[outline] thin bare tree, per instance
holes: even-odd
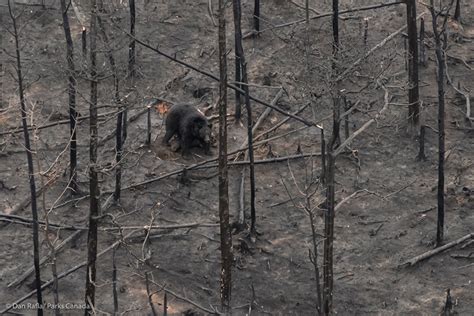
[[[15,15],[12,8],[12,0],[8,0],[8,8],[13,28],[13,34],[15,43],[16,59],[16,66],[18,85],[18,89],[20,101],[21,118],[25,144],[25,150],[27,158],[28,168],[28,175],[31,198],[31,206],[33,223],[33,247],[35,274],[35,282],[37,302],[38,305],[37,314],[41,316],[43,315],[43,302],[42,295],[39,256],[39,229],[37,203],[33,160],[27,122],[27,114],[22,69],[20,46],[19,42],[20,38],[17,22],[19,15]]]
[[[324,203],[325,208],[324,219],[324,226],[323,263],[323,279],[322,302],[321,310],[324,315],[330,315],[333,311],[333,253],[334,231],[335,195],[335,169],[336,155],[334,152],[340,139],[340,95],[338,89],[339,84],[336,81],[332,88],[333,110],[333,128],[331,136],[326,149],[326,166],[323,167],[325,176],[326,199]],[[332,5],[333,11],[332,20],[333,38],[332,69],[333,73],[337,74],[338,62],[337,64],[340,43],[339,42],[339,5],[338,0],[333,0]]]
[[[63,26],[66,42],[66,56],[68,68],[68,86],[69,108],[70,132],[70,188],[73,193],[77,192],[77,140],[76,125],[77,121],[76,102],[76,83],[74,57],[73,42],[70,29],[68,14],[68,7],[65,0],[61,0],[60,2],[62,14]]]
[[[136,76],[135,75],[135,52],[136,44],[134,39],[133,38],[130,40],[129,47],[129,58],[128,60],[129,74],[132,77]],[[130,20],[130,33],[132,37],[135,37],[135,31],[136,13],[135,0],[129,0]]]
[[[241,57],[243,53],[243,50],[241,50],[242,44],[241,15],[241,0],[233,0],[234,29],[235,51],[235,78],[236,86],[242,89],[244,88],[240,83],[242,79],[242,62]],[[235,92],[235,116],[234,114],[236,124],[239,124],[241,119],[241,94],[237,89]]]
[[[220,93],[219,104],[219,159],[219,206],[220,228],[221,250],[221,263],[220,288],[221,303],[222,307],[225,312],[230,311],[231,295],[232,282],[231,281],[232,253],[232,238],[229,221],[228,175],[227,156],[227,71],[226,48],[226,39],[225,32],[226,28],[225,13],[225,0],[219,0],[219,30],[218,34],[219,54],[220,80],[220,84],[219,89]]]
[[[408,49],[408,82],[409,86],[408,97],[408,101],[409,105],[408,112],[410,131],[413,132],[419,130],[419,116],[420,112],[419,91],[418,58],[418,44],[416,6],[416,0],[406,0],[407,18]]]
[[[444,188],[445,184],[444,177],[445,147],[445,88],[444,83],[446,79],[445,58],[446,60],[445,51],[447,44],[447,23],[450,9],[451,9],[454,0],[451,0],[449,5],[443,7],[441,2],[440,5],[439,11],[435,10],[434,0],[430,0],[430,7],[429,7],[432,18],[432,22],[435,44],[435,50],[437,62],[437,75],[438,97],[438,174],[437,197],[437,206],[438,207],[436,245],[437,247],[441,246],[444,238],[444,218],[445,214],[444,207]],[[438,17],[441,15],[445,15],[441,25],[441,29],[439,29],[438,22]]]
[[[237,81],[237,72],[236,75],[237,86],[241,78],[242,83],[240,86],[244,91],[245,102],[247,113],[247,132],[249,148],[248,153],[250,164],[249,164],[250,190],[250,203],[251,219],[250,236],[255,239],[256,233],[256,221],[255,198],[255,171],[254,164],[253,141],[253,128],[252,107],[251,107],[249,90],[248,79],[247,65],[243,48],[241,25],[241,5],[240,0],[234,0],[233,3],[234,15],[235,37],[236,65],[236,72],[240,70],[239,79]],[[236,89],[236,101],[240,102],[240,94]],[[236,114],[237,112],[237,103],[236,104]],[[240,111],[240,103],[239,105],[239,113]],[[239,114],[239,120],[240,118],[240,112]]]
[[[136,11],[135,0],[129,0],[130,27],[131,40],[129,44],[129,49],[128,66],[129,76],[131,80],[131,86],[133,87],[135,82],[135,78],[137,73],[136,66],[136,45],[135,36],[136,30],[135,32],[136,26]],[[128,111],[126,107],[124,107],[122,117],[122,122],[121,126],[122,132],[122,146],[126,140],[128,132]]]
[[[338,98],[334,96],[333,112],[334,110],[333,123],[333,130],[329,141],[327,145],[326,187],[325,215],[324,217],[325,231],[323,262],[323,301],[322,308],[324,315],[331,315],[333,308],[333,253],[334,231],[335,193],[335,166],[336,156],[334,152],[339,135],[340,125],[340,106]]]
[[[99,10],[100,14],[97,19],[98,24],[98,28],[106,46],[106,55],[111,67],[114,86],[114,102],[118,109],[120,110],[117,115],[115,137],[116,135],[116,151],[115,156],[116,160],[115,175],[115,183],[114,200],[116,203],[120,200],[121,192],[121,186],[122,166],[121,162],[123,153],[123,123],[124,109],[121,105],[119,83],[119,78],[118,71],[114,55],[109,41],[104,22],[101,16],[107,13],[103,4],[103,0],[99,0]]]
[[[86,285],[85,302],[87,305],[85,312],[86,315],[91,314],[95,304],[96,272],[97,246],[98,214],[99,216],[99,189],[97,163],[98,131],[98,121],[97,100],[98,94],[97,71],[97,0],[91,0],[90,41],[90,102],[89,106],[90,122],[90,149],[89,182],[90,200],[89,223],[88,231],[87,248]]]
[[[243,86],[245,93],[245,101],[247,113],[247,131],[249,150],[248,148],[249,163],[250,191],[250,209],[251,217],[250,236],[252,239],[256,238],[257,233],[256,230],[256,223],[255,194],[256,190],[255,183],[255,169],[254,164],[253,141],[253,135],[252,128],[253,130],[252,111],[251,104],[250,104],[248,79],[247,64],[245,60],[244,54],[242,52],[242,72]]]

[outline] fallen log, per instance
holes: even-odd
[[[399,267],[408,266],[412,266],[421,261],[431,257],[448,249],[460,244],[461,243],[471,238],[474,238],[474,233],[471,233],[451,242],[443,246],[434,249],[424,253],[404,262],[404,263],[400,264]]]

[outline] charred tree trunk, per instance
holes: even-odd
[[[98,132],[97,99],[98,94],[97,83],[97,58],[96,54],[97,44],[97,4],[96,0],[91,0],[90,44],[90,68],[91,92],[89,109],[90,117],[90,163],[89,167],[90,195],[90,205],[87,250],[86,290],[85,297],[85,302],[88,306],[84,313],[87,315],[92,313],[92,309],[95,304],[96,265],[97,253],[97,236],[99,208],[99,189],[97,163]]]
[[[461,2],[460,0],[456,0],[456,4],[455,9],[454,18],[456,21],[460,21],[461,16],[460,7],[460,2]]]
[[[221,304],[224,311],[230,311],[231,295],[231,278],[232,254],[232,239],[229,221],[228,175],[227,156],[227,89],[227,72],[226,49],[226,38],[225,33],[226,29],[225,16],[225,5],[224,0],[219,0],[219,33],[218,37],[219,49],[220,81],[219,116],[219,209],[220,227],[221,249],[221,265],[220,286]]]
[[[256,235],[256,221],[255,198],[255,171],[254,164],[253,141],[253,135],[252,130],[253,126],[251,106],[250,102],[249,93],[248,79],[247,66],[244,55],[242,53],[242,66],[243,82],[243,86],[245,93],[245,101],[247,113],[247,121],[248,143],[249,147],[248,151],[250,164],[249,163],[250,177],[250,201],[251,221],[250,236],[255,239]]]
[[[349,123],[349,119],[350,113],[346,113],[345,117],[344,118],[344,137],[346,141],[349,137],[350,132]],[[347,111],[350,109],[350,105],[345,96],[343,97],[344,105],[344,110]]]
[[[442,46],[441,38],[442,34],[446,32],[446,18],[441,33],[438,29],[437,20],[438,15],[435,11],[434,5],[434,1],[430,0],[430,9],[432,17],[432,22],[435,44],[435,48],[437,63],[437,74],[438,96],[438,135],[439,147],[438,176],[437,199],[438,216],[437,223],[437,232],[436,243],[438,247],[442,244],[444,236],[444,177],[445,143],[445,90],[444,86],[445,76],[445,53]],[[446,17],[448,16],[448,12],[446,12]]]
[[[335,166],[336,158],[334,151],[338,138],[339,140],[340,124],[340,102],[339,97],[337,94],[334,99],[333,112],[333,127],[332,134],[327,147],[327,158],[326,181],[326,199],[325,204],[326,210],[324,218],[325,227],[324,232],[325,237],[323,246],[324,250],[323,261],[323,300],[322,309],[324,315],[331,315],[333,310],[333,252],[334,230],[335,193]]]
[[[260,33],[260,0],[255,0],[254,5],[254,14],[253,18],[254,24],[254,29],[258,35],[259,31]]]
[[[424,149],[425,147],[425,135],[426,129],[425,125],[421,125],[420,127],[419,146],[419,152],[417,156],[417,160],[420,161],[426,161],[427,158],[426,157]]]
[[[136,71],[136,43],[134,38],[135,36],[136,14],[135,0],[129,0],[130,20],[130,33],[133,37],[129,45],[129,57],[128,64],[129,76],[131,79],[132,87],[135,83]],[[122,125],[121,123],[122,131],[122,146],[126,140],[128,132],[128,127],[127,123],[128,117],[128,112],[126,107],[124,107],[122,117]]]
[[[83,60],[86,65],[87,63],[87,57],[88,59],[87,52],[87,31],[85,27],[83,26],[81,34],[82,53]]]
[[[334,58],[337,54],[339,49],[339,29],[338,25],[339,19],[338,20],[339,13],[338,0],[333,0],[332,4],[333,14],[332,19],[333,39],[333,56]],[[333,69],[335,66],[334,61],[333,63]]]
[[[323,282],[322,315],[331,315],[333,312],[333,251],[334,229],[335,193],[335,167],[336,155],[333,153],[337,143],[340,139],[340,97],[338,88],[336,83],[333,100],[333,127],[332,134],[327,147],[327,157],[325,173],[326,178],[325,181],[326,194],[324,219],[325,229],[324,227],[323,262]],[[333,58],[332,67],[334,74],[337,74],[337,61],[339,49],[339,34],[338,21],[339,15],[338,4],[338,0],[333,0],[333,14],[332,18],[333,34]]]
[[[123,134],[123,115],[124,111],[121,105],[120,95],[119,88],[119,78],[115,60],[108,38],[102,18],[98,16],[97,20],[101,34],[103,38],[107,48],[107,57],[112,70],[112,74],[114,83],[114,102],[118,109],[120,110],[117,116],[116,127],[116,170],[114,198],[115,203],[119,201],[121,193],[121,176],[122,172],[121,167],[122,167],[121,163],[123,152],[123,142],[122,138]],[[101,0],[99,2],[99,10],[101,14],[106,13],[103,5],[103,1]]]
[[[409,107],[408,112],[409,120],[409,124],[412,131],[418,131],[420,109],[419,98],[418,61],[418,48],[417,33],[416,10],[416,0],[406,0],[407,16],[408,49],[408,71],[409,91],[408,95]]]
[[[8,3],[9,14],[11,18],[13,26],[13,32],[15,43],[17,70],[18,83],[22,123],[28,167],[28,175],[31,198],[31,205],[33,224],[33,235],[35,278],[35,282],[37,302],[40,306],[37,311],[37,315],[43,316],[43,305],[41,285],[39,254],[39,232],[38,215],[36,193],[36,189],[33,160],[27,122],[27,116],[22,73],[21,57],[19,41],[19,36],[17,22],[17,17],[13,14],[11,0],[9,0]]]
[[[69,112],[70,126],[70,179],[69,181],[71,189],[73,193],[77,193],[77,146],[76,125],[77,121],[76,102],[76,89],[75,68],[73,56],[73,42],[70,30],[68,15],[67,10],[66,0],[61,0],[61,6],[63,25],[66,40],[67,48],[68,79]]]
[[[322,123],[321,125],[322,127],[320,131],[321,143],[321,175],[320,177],[321,183],[324,187],[326,183],[326,143],[324,133],[324,129]]]
[[[133,37],[129,45],[129,58],[128,62],[129,74],[132,78],[135,77],[135,51],[136,45],[135,40]],[[135,36],[135,27],[136,15],[135,4],[135,0],[129,0],[130,20],[130,33],[134,38]]]
[[[113,295],[113,299],[114,311],[112,315],[116,316],[120,315],[118,313],[118,301],[117,282],[117,277],[116,256],[116,252],[117,248],[115,247],[113,248],[112,257],[112,279]]]
[[[243,85],[239,84],[242,80],[242,61],[241,56],[243,55],[242,42],[241,17],[241,0],[233,0],[234,29],[235,45],[235,76],[236,86],[243,89]],[[240,123],[241,117],[241,96],[240,92],[236,90],[235,93],[235,120],[236,124]]]
[[[419,43],[420,53],[420,57],[419,59],[421,64],[426,67],[426,58],[425,39],[425,27],[424,18],[421,18],[420,21]]]
[[[256,237],[256,229],[255,192],[255,176],[254,165],[253,140],[253,135],[252,130],[253,126],[253,122],[249,92],[247,67],[242,41],[241,22],[240,24],[241,14],[241,5],[240,0],[234,0],[234,13],[235,35],[236,67],[238,62],[241,73],[241,77],[243,84],[239,86],[245,91],[245,101],[247,113],[247,128],[249,149],[248,151],[250,164],[249,168],[250,172],[250,184],[251,188],[250,193],[251,227],[250,232],[251,237]],[[236,91],[236,98],[240,98],[240,94],[238,97]],[[236,112],[237,114],[237,107]]]
[[[123,108],[120,108],[120,111],[117,117],[116,126],[116,171],[115,184],[114,199],[116,203],[120,200],[121,192],[121,186],[122,164],[121,162],[123,153],[123,144],[122,135],[123,128],[122,124],[123,120]]]

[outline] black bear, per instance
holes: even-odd
[[[178,104],[173,106],[172,106],[167,115],[165,123],[166,125],[166,133],[163,139],[164,144],[168,145],[171,138],[175,135],[177,135],[179,139],[179,143],[183,156],[188,155],[190,148],[197,145],[203,147],[207,155],[210,151],[211,135],[211,128],[212,126],[204,115],[193,106],[185,104]]]

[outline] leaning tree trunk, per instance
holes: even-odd
[[[220,227],[221,249],[221,289],[220,293],[221,297],[221,304],[224,311],[230,311],[231,293],[231,278],[232,256],[232,239],[229,221],[228,173],[227,158],[227,122],[226,118],[227,114],[227,73],[225,23],[225,5],[224,0],[219,0],[219,34],[218,38],[219,48],[220,84],[219,115],[219,207]]]
[[[97,254],[97,236],[99,208],[99,189],[97,163],[98,131],[97,100],[98,93],[97,84],[97,58],[96,54],[97,44],[97,4],[96,0],[91,0],[90,44],[90,68],[91,92],[89,108],[90,116],[90,163],[89,167],[90,201],[89,221],[87,247],[87,256],[86,285],[85,303],[89,305],[84,314],[88,315],[92,313],[92,309],[95,305],[96,264]]]
[[[23,130],[28,167],[28,175],[31,198],[31,204],[33,224],[33,255],[35,271],[35,283],[37,300],[38,306],[43,306],[40,271],[39,254],[39,230],[37,204],[33,160],[29,135],[27,121],[27,116],[22,73],[21,56],[19,42],[19,36],[17,22],[17,16],[15,16],[12,10],[11,0],[8,0],[8,7],[13,26],[13,34],[15,42],[17,69],[21,114],[22,126]],[[37,309],[37,314],[43,316],[43,311],[42,307]]]
[[[68,85],[69,107],[70,131],[70,176],[69,185],[73,193],[77,192],[77,140],[76,125],[77,121],[76,102],[76,89],[75,68],[73,56],[73,42],[70,30],[68,15],[67,13],[68,7],[65,0],[61,0],[61,6],[63,25],[66,40],[67,52],[68,76]]]
[[[255,239],[256,236],[256,220],[255,197],[256,188],[255,185],[255,169],[254,164],[253,141],[253,135],[252,130],[253,126],[252,115],[248,82],[248,77],[247,66],[243,53],[242,56],[242,66],[243,82],[243,86],[245,93],[245,101],[247,113],[247,122],[248,144],[249,148],[248,151],[249,155],[250,187],[250,203],[251,219],[250,236]],[[242,46],[242,43],[239,44]]]
[[[407,16],[408,49],[408,71],[409,91],[408,96],[409,108],[408,112],[410,129],[413,131],[418,131],[420,110],[419,97],[418,68],[418,44],[417,35],[416,0],[406,0]]]
[[[241,0],[233,0],[234,29],[235,49],[235,76],[236,86],[242,89],[244,88],[240,83],[242,79],[242,61],[241,56],[243,55],[242,42],[241,17]],[[241,117],[241,95],[239,91],[235,89],[235,121],[237,124],[240,123]]]

